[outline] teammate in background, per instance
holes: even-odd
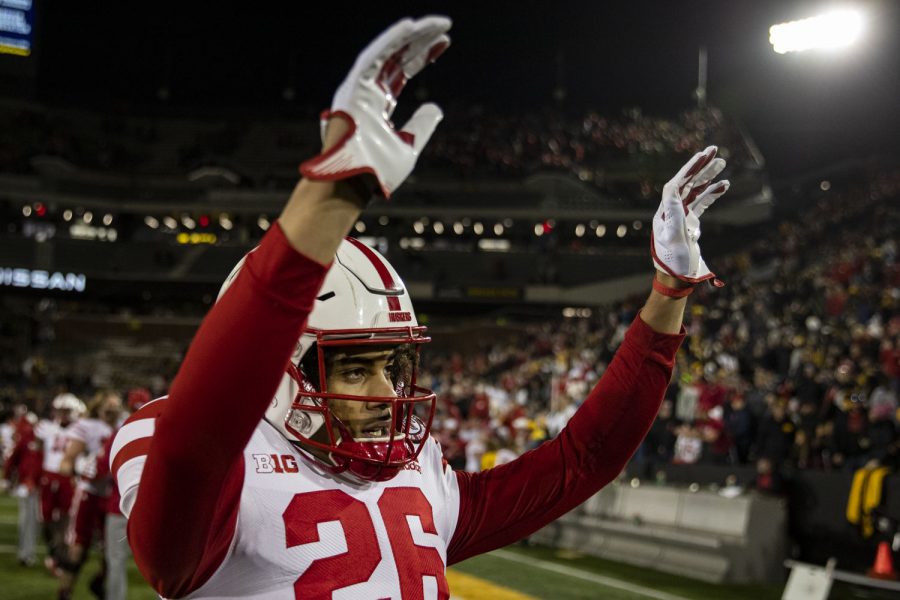
[[[80,419],[69,428],[66,450],[60,465],[60,472],[64,475],[78,474],[75,492],[69,516],[70,520],[65,542],[66,548],[63,559],[59,561],[60,575],[59,599],[69,599],[78,573],[86,558],[91,543],[94,539],[103,540],[103,527],[105,515],[105,507],[110,491],[108,482],[104,480],[95,481],[96,459],[106,441],[111,437],[122,410],[122,399],[117,393],[107,390],[97,392],[88,405],[87,416]],[[90,586],[95,593],[102,588],[106,569],[101,566],[101,572],[92,579]]]
[[[0,402],[0,462],[4,463],[11,453],[15,444],[13,438],[15,430],[14,423],[15,418],[13,410]],[[4,491],[0,480],[0,492]]]
[[[50,572],[58,575],[57,565],[64,548],[64,537],[68,522],[68,516],[74,491],[71,475],[63,475],[60,471],[68,440],[68,430],[71,424],[83,414],[86,408],[83,402],[71,393],[64,393],[55,397],[51,404],[52,418],[40,420],[34,432],[42,447],[43,461],[40,481],[42,530],[47,549],[45,565]]]
[[[558,436],[505,465],[477,473],[455,472],[443,463],[439,444],[429,436],[436,395],[417,385],[418,347],[429,340],[417,322],[406,288],[387,260],[353,238],[344,240],[373,191],[387,198],[406,179],[442,115],[437,106],[425,103],[400,130],[390,120],[403,85],[448,46],[449,18],[429,17],[396,23],[362,52],[323,117],[323,154],[301,164],[301,179],[277,222],[228,277],[218,300],[199,329],[167,397],[150,403],[128,420],[113,441],[111,462],[136,563],[153,588],[167,598],[449,598],[445,566],[519,540],[586,500],[619,473],[651,425],[670,379],[676,352],[683,338],[682,319],[687,296],[696,284],[713,278],[699,252],[699,215],[727,189],[727,182],[712,182],[725,166],[712,147],[694,156],[665,187],[653,227],[652,255],[657,271],[648,298],[602,378]]]
[[[17,557],[20,565],[30,567],[35,564],[38,523],[39,484],[41,472],[42,455],[34,431],[34,424],[38,421],[35,414],[27,412],[16,421],[13,437],[14,441],[13,449],[6,461],[4,472],[4,477],[14,483],[13,494],[18,500],[18,534]]]
[[[112,483],[109,465],[109,458],[114,437],[110,437],[105,443],[96,460],[96,478],[98,482],[103,481],[110,487],[110,493],[105,506],[104,538],[103,547],[106,571],[104,593],[105,600],[124,600],[127,596],[127,567],[131,554],[128,543],[126,530],[127,522],[119,507],[120,497],[117,488]],[[151,400],[150,391],[144,388],[133,388],[126,394],[128,411],[131,415]]]

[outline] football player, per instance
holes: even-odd
[[[74,490],[71,476],[61,473],[61,466],[68,441],[68,429],[86,410],[84,403],[72,393],[61,393],[52,400],[52,418],[40,420],[35,430],[36,438],[41,442],[43,454],[43,470],[40,481],[42,529],[48,553],[44,564],[52,573],[56,573],[61,550],[63,546],[63,536],[67,527],[68,517]]]
[[[87,416],[76,421],[68,430],[66,450],[60,465],[60,472],[66,476],[78,475],[69,516],[69,524],[65,540],[66,548],[58,562],[60,582],[58,596],[61,600],[70,597],[78,574],[85,560],[92,541],[98,539],[102,542],[102,534],[110,485],[108,481],[96,478],[96,457],[112,434],[122,411],[122,397],[113,391],[101,390],[96,393],[87,407]],[[101,563],[101,573],[92,580],[91,587],[96,590],[101,588],[105,577],[105,563]]]
[[[129,419],[114,439],[110,458],[136,563],[152,587],[166,598],[449,598],[445,566],[521,539],[586,500],[619,473],[652,424],[670,378],[675,354],[684,336],[681,323],[687,296],[699,282],[713,278],[698,252],[699,216],[727,187],[727,182],[712,182],[725,166],[713,147],[695,155],[667,186],[654,222],[653,256],[657,271],[648,298],[601,380],[559,436],[503,466],[477,473],[455,472],[442,461],[440,446],[428,435],[436,397],[417,383],[419,347],[430,340],[417,321],[408,292],[397,273],[381,254],[346,236],[373,192],[388,199],[410,172],[443,114],[433,103],[422,106],[398,129],[390,120],[403,85],[448,47],[450,21],[442,16],[400,20],[363,50],[323,117],[323,153],[301,164],[302,177],[275,225],[233,271],[197,333],[167,397],[149,403]]]
[[[15,446],[6,460],[4,471],[6,479],[17,481],[12,494],[18,499],[18,532],[17,555],[20,565],[30,567],[35,563],[38,518],[39,490],[39,483],[41,472],[42,455],[40,445],[35,436],[34,427],[38,420],[35,414],[27,411],[17,420],[14,436]]]
[[[105,600],[124,600],[127,596],[127,568],[131,555],[127,540],[126,521],[119,507],[119,495],[115,485],[110,485],[110,494],[105,505],[105,514],[103,549],[106,574],[103,588]],[[135,412],[152,399],[150,392],[147,388],[134,388],[128,391],[126,398],[129,413],[123,413],[119,419],[121,423],[131,413]],[[109,456],[113,440],[112,436],[104,444],[102,451],[97,455],[95,479],[99,482],[111,483],[111,475],[109,471]],[[98,581],[94,585],[95,590],[102,589]]]

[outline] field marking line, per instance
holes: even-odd
[[[658,600],[691,600],[684,597],[652,589],[611,577],[600,575],[587,571],[521,555],[507,550],[496,550],[489,553],[489,555],[568,576],[577,578],[613,588],[641,595]]]
[[[493,600],[537,600],[535,597],[465,573],[452,569],[447,569],[446,576],[449,586],[453,593],[452,600],[463,600],[489,598]]]

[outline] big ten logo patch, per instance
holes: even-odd
[[[297,473],[299,469],[296,459],[290,455],[266,454],[253,454],[252,457],[255,463],[257,473]]]

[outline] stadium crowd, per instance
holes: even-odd
[[[609,164],[625,161],[631,169],[676,156],[687,156],[714,142],[720,145],[723,155],[735,169],[747,167],[752,161],[749,149],[740,134],[718,109],[693,109],[682,112],[673,119],[645,115],[640,108],[630,108],[614,116],[592,111],[572,115],[558,110],[548,109],[542,112],[517,115],[489,114],[479,107],[448,114],[445,135],[438,136],[423,155],[423,167],[439,167],[462,176],[522,176],[541,171],[561,171],[573,174],[582,181],[602,183]],[[642,191],[647,194],[653,193],[648,181]]]
[[[786,466],[804,469],[855,469],[872,460],[897,464],[900,459],[898,396],[900,392],[900,264],[897,260],[900,217],[891,207],[900,195],[900,177],[896,174],[880,177],[869,186],[827,196],[793,221],[783,222],[745,250],[715,261],[726,288],[701,290],[688,318],[688,342],[679,354],[677,372],[658,418],[639,453],[642,459],[660,462],[756,465],[764,485],[778,486],[776,475]],[[557,433],[604,370],[640,304],[637,298],[594,312],[600,317],[534,325],[502,341],[476,339],[479,349],[429,357],[430,384],[444,401],[436,429],[451,463],[460,468],[482,468],[524,451]]]
[[[757,166],[744,134],[717,109],[690,109],[670,118],[646,115],[637,107],[613,116],[591,110],[579,113],[557,109],[511,114],[495,114],[482,107],[449,108],[445,127],[423,154],[420,166],[423,172],[469,177],[521,177],[544,170],[571,173],[583,181],[607,188],[635,182],[634,170],[645,173],[655,165],[665,169],[711,143],[718,143],[733,172]],[[114,112],[103,117],[13,105],[0,107],[0,127],[11,133],[0,141],[0,163],[7,172],[33,173],[35,156],[60,158],[74,167],[108,173],[142,174],[187,172],[198,167],[216,165],[235,170],[244,185],[267,185],[272,173],[256,172],[258,164],[295,167],[281,155],[292,157],[309,153],[318,140],[315,131],[303,129],[286,120],[275,124],[236,123],[232,121],[178,121],[171,119],[117,117]],[[657,195],[648,179],[626,188],[646,196]],[[624,172],[610,178],[610,171]]]

